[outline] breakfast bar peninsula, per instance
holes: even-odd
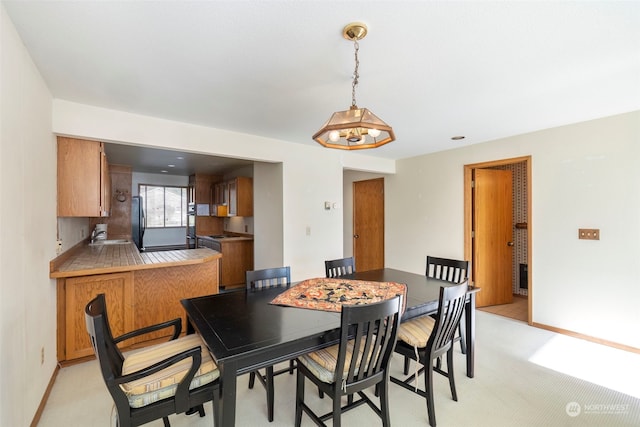
[[[50,277],[57,279],[57,355],[59,363],[94,355],[85,326],[84,307],[97,294],[104,292],[107,302],[109,321],[114,337],[130,331],[176,318],[182,318],[183,334],[186,329],[186,315],[180,303],[181,299],[217,294],[219,289],[219,261],[222,256],[220,252],[207,248],[140,253],[132,242],[127,241],[114,244],[89,244],[83,242],[50,262]],[[169,334],[171,329],[165,330],[125,341],[123,348],[143,346]]]

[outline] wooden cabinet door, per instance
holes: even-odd
[[[106,155],[104,151],[104,146],[101,142],[100,165],[101,180],[100,191],[101,200],[100,203],[100,216],[106,217],[110,216],[111,208],[111,197],[112,193],[111,188],[111,178],[109,166]]]
[[[108,164],[103,143],[99,142],[62,137],[58,137],[57,168],[57,217],[100,217],[109,216],[111,197],[111,181]]]
[[[114,337],[118,336],[133,329],[133,310],[131,309],[133,301],[133,273],[127,272],[72,278],[66,279],[65,288],[65,303],[66,307],[65,330],[65,344],[66,350],[65,359],[69,360],[94,354],[86,328],[84,311],[87,303],[97,295],[101,293],[105,294],[109,324]],[[123,347],[132,343],[124,342]]]
[[[238,216],[249,217],[253,216],[253,187],[252,178],[246,177],[237,177],[237,184],[236,202],[237,206],[236,215]]]
[[[214,191],[213,204],[218,205],[226,205],[228,202],[228,182],[222,182],[214,184]]]
[[[228,211],[229,216],[237,216],[237,179],[233,180],[228,182],[228,192],[229,196]]]
[[[195,174],[195,204],[211,204],[211,188],[213,180],[213,176],[200,174]]]
[[[62,137],[58,137],[57,170],[58,216],[63,217],[81,216],[88,217],[96,217],[100,216],[101,177],[100,173],[101,165],[101,143],[94,141],[85,141]]]
[[[253,270],[253,242],[249,240],[239,241],[223,241],[221,249],[222,254],[222,258],[220,276],[220,285],[226,286],[242,284],[245,283],[246,275],[246,270]]]

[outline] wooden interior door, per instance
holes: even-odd
[[[475,285],[482,289],[476,296],[477,307],[503,304],[512,302],[512,255],[513,247],[512,174],[510,170],[475,169],[473,193],[473,259],[472,266]]]
[[[384,178],[378,178],[370,180],[353,182],[353,249],[356,271],[363,271],[384,268]]]

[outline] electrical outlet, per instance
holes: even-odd
[[[63,244],[62,240],[58,239],[57,241],[56,248],[56,254],[58,254],[62,253]]]
[[[44,364],[45,356],[45,350],[44,346],[42,347],[41,348],[41,365]]]
[[[600,230],[598,229],[579,229],[579,239],[594,240],[599,240],[600,234]]]

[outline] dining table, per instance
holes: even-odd
[[[219,426],[235,426],[236,404],[237,376],[289,360],[301,355],[339,343],[340,323],[340,312],[316,310],[271,304],[272,300],[288,288],[274,287],[264,289],[235,291],[181,300],[188,319],[187,331],[199,333],[219,368],[221,388],[219,413],[215,414]],[[364,271],[342,276],[337,279],[401,283],[406,285],[405,309],[401,321],[437,312],[439,301],[440,287],[453,285],[451,283],[409,272],[388,268]],[[465,309],[466,368],[468,377],[474,377],[475,323],[475,294],[480,289],[469,286]]]

